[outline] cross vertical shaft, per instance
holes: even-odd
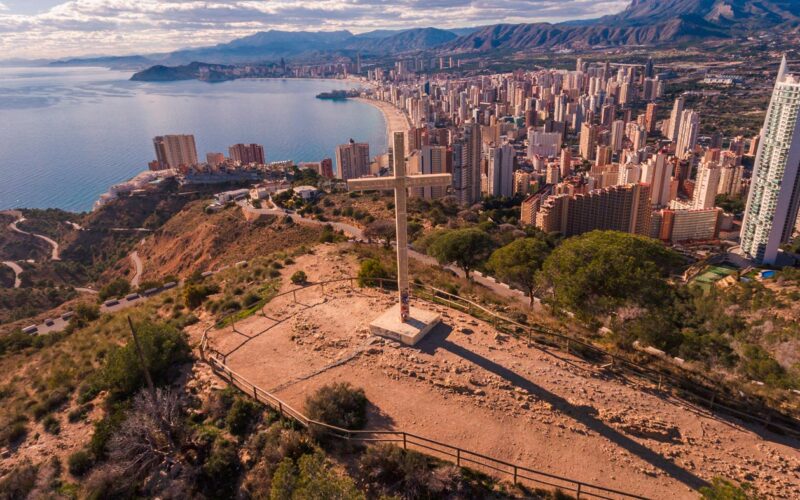
[[[398,288],[401,320],[405,322],[409,318],[410,304],[408,276],[407,205],[407,190],[404,184],[401,189],[395,189],[396,226],[398,278]],[[406,169],[404,151],[404,136],[402,132],[395,132],[393,139],[394,178],[406,180]]]
[[[395,196],[396,226],[397,256],[397,278],[401,321],[405,323],[409,319],[410,309],[410,299],[408,273],[407,201],[407,189],[422,187],[446,187],[451,185],[452,179],[450,174],[406,175],[404,132],[395,132],[392,140],[394,177],[365,178],[348,180],[348,189],[357,190],[394,190]]]

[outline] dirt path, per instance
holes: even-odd
[[[655,498],[697,498],[697,489],[716,476],[754,483],[762,495],[769,497],[800,498],[800,443],[692,406],[637,380],[626,379],[565,353],[532,347],[497,332],[489,325],[439,305],[423,304],[442,313],[444,323],[414,348],[382,340],[362,349],[371,336],[368,325],[375,315],[394,301],[392,295],[373,290],[353,290],[344,284],[301,292],[295,302],[290,294],[267,305],[266,316],[254,316],[237,323],[237,329],[248,337],[226,330],[211,333],[212,345],[227,354],[228,365],[264,390],[273,390],[289,404],[301,409],[307,395],[322,385],[342,380],[364,388],[371,403],[370,427],[400,429],[547,472]],[[352,274],[355,263],[332,253],[301,257],[286,273],[302,268],[313,282]]]
[[[12,261],[3,261],[2,263],[7,266],[11,268],[15,273],[15,277],[14,288],[20,288],[22,282],[21,277],[23,270],[18,264]]]
[[[23,229],[18,228],[17,224],[26,220],[21,213],[15,211],[18,216],[17,220],[9,224],[10,229],[20,234],[32,236],[40,239],[48,243],[52,248],[51,255],[51,259],[56,261],[60,260],[59,249],[59,244],[52,239],[46,236],[22,230]]]
[[[139,255],[137,250],[134,250],[129,256],[132,265],[134,269],[134,274],[130,281],[130,284],[133,289],[135,289],[139,287],[141,281],[141,277],[143,273],[143,265],[141,257]],[[144,244],[144,239],[140,240],[140,245]]]

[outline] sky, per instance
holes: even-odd
[[[58,58],[71,56],[136,54],[171,51],[180,48],[212,45],[268,29],[320,31],[347,29],[355,33],[378,29],[402,29],[432,26],[443,28],[465,27],[499,23],[546,22],[593,18],[622,11],[630,0],[0,0],[0,59]]]

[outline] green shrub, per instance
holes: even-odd
[[[744,483],[738,486],[732,482],[719,477],[713,478],[710,486],[702,487],[699,490],[702,499],[707,500],[755,500],[759,498],[758,494],[754,490],[748,483]]]
[[[215,284],[201,285],[203,284],[189,284],[184,290],[184,304],[190,309],[195,309],[201,305],[208,296],[219,292],[219,286]]]
[[[386,279],[390,278],[390,274],[377,259],[366,259],[361,263],[358,275],[358,282],[361,287],[377,286],[381,283],[379,279]]]
[[[202,468],[202,484],[209,497],[216,498],[235,498],[235,491],[241,467],[235,443],[221,438],[217,438],[214,442],[210,453]]]
[[[148,322],[143,322],[136,326],[137,334],[147,368],[156,384],[163,384],[169,381],[169,376],[177,366],[190,360],[191,352],[184,334],[172,326]],[[119,347],[110,352],[100,377],[102,387],[108,390],[114,398],[127,399],[146,384],[134,342],[130,340],[124,347]]]
[[[309,418],[335,426],[353,430],[360,429],[366,425],[367,419],[366,413],[368,401],[363,390],[354,388],[346,382],[323,386],[305,400],[305,410]]]
[[[68,469],[71,474],[76,477],[83,477],[94,465],[94,461],[90,453],[84,450],[80,450],[75,452],[68,457]]]
[[[301,270],[299,270],[292,274],[291,278],[290,279],[293,284],[298,285],[302,285],[306,283],[307,281],[307,276],[305,272]]]
[[[123,279],[116,279],[100,289],[98,296],[101,301],[111,298],[121,297],[129,293],[131,289],[129,282]]]
[[[226,417],[226,423],[229,430],[233,435],[241,437],[246,435],[257,420],[262,410],[261,406],[248,398],[237,397],[234,401]]]
[[[23,441],[26,436],[27,436],[28,430],[26,423],[27,420],[25,416],[20,415],[0,431],[0,444],[7,446],[12,446],[18,444]]]
[[[34,418],[38,420],[63,406],[69,399],[69,391],[63,388],[51,391],[44,399],[32,407]]]
[[[743,347],[744,360],[743,358],[741,365],[742,370],[746,376],[754,380],[761,381],[771,386],[789,387],[793,384],[786,371],[762,346],[748,344]]]
[[[258,294],[251,292],[250,292],[243,297],[242,301],[245,307],[249,307],[257,303],[261,300],[261,298]]]
[[[26,458],[22,463],[18,465],[5,475],[5,476],[0,482],[0,498],[12,500],[28,498],[29,494],[33,489],[36,483],[38,467],[34,465]]]
[[[7,353],[14,353],[30,347],[33,345],[33,336],[29,334],[24,333],[20,330],[15,330],[8,334],[0,337],[0,355]]]
[[[303,455],[298,461],[296,466],[289,457],[281,461],[273,477],[270,498],[276,500],[334,499],[349,500],[360,500],[365,498],[364,494],[358,491],[353,481],[349,477],[340,475],[331,469],[323,453],[319,451],[313,454]]]
[[[60,426],[60,421],[55,417],[51,414],[46,416],[42,422],[45,431],[51,434],[55,435],[59,434],[61,429]]]
[[[67,418],[70,423],[75,423],[81,420],[85,419],[86,415],[93,409],[93,405],[91,403],[87,403],[80,406],[74,409],[69,412]]]

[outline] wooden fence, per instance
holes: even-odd
[[[479,304],[454,294],[426,285],[412,283],[415,297],[456,309],[493,325],[496,329],[532,344],[537,343],[565,350],[613,371],[619,371],[649,381],[661,390],[671,390],[672,394],[685,400],[706,407],[711,411],[724,412],[747,421],[760,423],[766,428],[800,438],[800,422],[795,418],[763,405],[751,402],[745,395],[742,401],[708,387],[714,382],[695,373],[678,367],[646,366],[599,348],[587,342],[539,325],[525,325],[501,315]],[[639,496],[542,472],[402,431],[384,430],[357,431],[342,429],[309,419],[300,412],[273,395],[254,385],[230,369],[225,362],[225,355],[209,346],[208,333],[212,326],[204,331],[200,346],[201,354],[211,365],[215,371],[244,392],[274,409],[283,417],[291,418],[305,427],[316,427],[335,437],[352,441],[401,443],[407,449],[411,447],[423,450],[461,465],[481,468],[512,477],[515,482],[525,481],[531,484],[555,488],[586,498],[646,498]],[[298,292],[319,286],[324,294],[325,287],[343,283],[355,288],[358,279],[351,277],[309,284],[276,295],[272,300],[291,294],[295,302]],[[376,278],[369,281],[381,288],[396,288],[396,280]]]

